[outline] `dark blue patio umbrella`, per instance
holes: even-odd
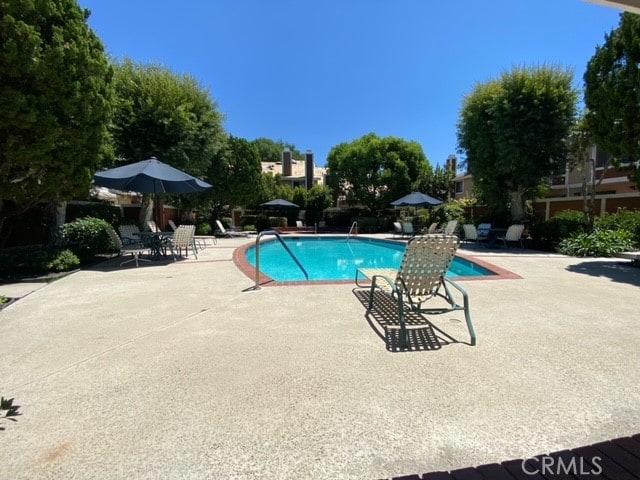
[[[154,156],[148,159],[97,173],[93,176],[95,185],[125,191],[132,191],[140,193],[149,193],[155,196],[160,193],[168,193],[179,194],[201,192],[213,186],[201,180],[158,160]],[[156,221],[159,221],[159,211],[156,210]]]
[[[172,193],[177,194],[201,192],[213,186],[178,169],[159,161],[154,156],[149,159],[94,174],[94,183],[99,186],[126,191],[133,191],[141,193]]]
[[[423,193],[417,192],[412,192],[408,194],[401,198],[392,202],[391,201],[391,205],[398,207],[408,206],[415,207],[427,207],[441,205],[443,202],[440,200]]]
[[[284,199],[275,199],[261,204],[262,207],[270,208],[299,208],[299,206],[291,202]]]

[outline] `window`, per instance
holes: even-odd
[[[464,191],[464,182],[462,181],[459,181],[455,182],[455,192],[456,194],[465,192]]]

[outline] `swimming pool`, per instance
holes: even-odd
[[[399,268],[407,244],[361,237],[350,239],[346,242],[346,237],[283,237],[284,241],[307,271],[309,275],[309,281],[353,281],[357,268]],[[260,243],[260,271],[275,281],[287,282],[292,281],[306,281],[305,277],[300,269],[279,242],[274,240]],[[455,257],[447,275],[449,278],[466,277],[491,276],[495,273],[466,259]],[[246,259],[255,269],[255,245],[246,249]]]

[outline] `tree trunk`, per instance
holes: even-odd
[[[143,194],[140,212],[139,217],[139,228],[143,231],[147,230],[147,222],[153,219],[154,200],[151,194]]]
[[[511,202],[511,217],[514,222],[521,222],[525,220],[524,195],[524,191],[520,187],[518,190],[510,192]]]

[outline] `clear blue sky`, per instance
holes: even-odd
[[[252,140],[261,136],[294,144],[300,151],[313,150],[317,165],[323,165],[330,149],[339,143],[351,141],[369,132],[420,142],[430,163],[442,165],[448,155],[457,153],[456,125],[463,99],[477,83],[487,81],[516,66],[557,65],[573,69],[576,87],[581,88],[586,64],[608,32],[617,27],[620,11],[579,0],[188,0],[79,0],[81,6],[93,12],[88,22],[103,42],[108,54],[117,59],[128,57],[139,63],[155,63],[195,77],[210,93],[226,117],[225,129],[230,134]]]

